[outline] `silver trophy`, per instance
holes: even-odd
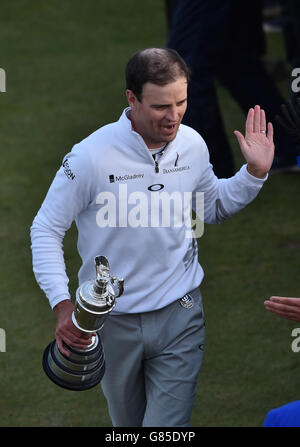
[[[103,256],[95,256],[96,274],[96,280],[85,281],[76,291],[76,298],[74,311],[72,315],[72,320],[75,326],[82,331],[88,333],[96,333],[87,349],[83,350],[77,349],[69,346],[64,343],[65,347],[70,351],[71,355],[67,357],[59,351],[55,339],[50,343],[44,351],[43,360],[43,367],[45,372],[52,381],[64,388],[72,390],[86,390],[96,385],[101,381],[105,371],[105,359],[100,337],[97,331],[100,331],[107,316],[115,306],[115,300],[122,295],[124,288],[124,280],[110,275],[110,268],[107,258]],[[117,296],[113,287],[116,283],[118,287],[118,293]]]

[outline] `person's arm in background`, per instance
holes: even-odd
[[[264,303],[266,310],[270,311],[279,316],[288,319],[296,321],[300,321],[300,298],[285,297],[275,296],[271,296],[270,299],[265,301]]]
[[[296,321],[300,321],[300,298],[286,297],[276,296],[272,296],[264,302],[266,310],[270,311],[279,316],[288,319]],[[281,106],[282,115],[276,117],[277,120],[286,131],[286,132],[295,137],[295,143],[300,145],[300,98],[297,98],[293,101],[289,101]],[[299,149],[299,156],[300,154],[300,147]]]

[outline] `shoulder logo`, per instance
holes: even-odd
[[[63,168],[64,168],[64,172],[69,179],[73,180],[75,179],[75,175],[74,174],[70,168],[68,161],[68,159],[65,159],[62,164]]]

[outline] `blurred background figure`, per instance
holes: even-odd
[[[176,49],[186,61],[192,71],[190,80],[188,106],[183,122],[198,131],[207,143],[214,172],[219,178],[232,176],[235,171],[233,157],[224,126],[217,98],[215,83],[216,78],[227,89],[245,113],[257,103],[266,111],[267,120],[274,124],[275,136],[275,155],[272,172],[280,172],[299,169],[296,162],[296,150],[290,136],[285,134],[275,121],[275,115],[279,113],[280,106],[284,101],[272,77],[268,72],[261,59],[266,49],[265,36],[262,25],[262,0],[222,0],[166,0],[166,12],[169,28],[167,46]]]
[[[265,33],[282,33],[284,41],[286,54],[286,58],[290,66],[290,72],[295,68],[300,67],[300,4],[299,0],[262,0],[262,12],[263,22],[262,26]],[[283,73],[282,61],[277,60],[277,70],[281,69],[281,73]],[[274,63],[274,70],[276,70],[276,66]]]
[[[294,401],[282,406],[275,409],[270,410],[267,414],[263,426],[266,427],[300,427],[300,401]]]
[[[299,0],[281,0],[283,21],[283,32],[285,44],[287,59],[290,64],[292,69],[297,67],[300,68],[300,4]]]
[[[300,427],[300,400],[292,402],[271,410],[267,414],[263,426],[266,427]],[[300,154],[300,98],[294,98],[281,106],[281,114],[276,117],[279,124],[286,132],[294,138],[296,147]],[[277,296],[271,296],[270,299],[265,301],[264,304],[266,309],[283,318],[300,322],[300,298],[285,297]],[[300,167],[300,158],[298,155],[297,159]]]
[[[294,98],[281,105],[280,115],[276,116],[276,121],[278,122],[282,129],[294,139],[294,146],[300,155],[300,98]],[[284,318],[300,322],[300,298],[273,296],[264,302],[266,310],[270,311]],[[297,158],[300,167],[300,156],[297,156]]]
[[[264,32],[269,33],[281,33],[285,25],[285,19],[283,9],[284,9],[283,2],[286,0],[262,0],[262,13],[263,21],[262,25]]]

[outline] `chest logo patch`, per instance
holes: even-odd
[[[154,185],[150,185],[148,188],[149,191],[159,191],[164,188],[164,185],[162,184],[152,184]]]

